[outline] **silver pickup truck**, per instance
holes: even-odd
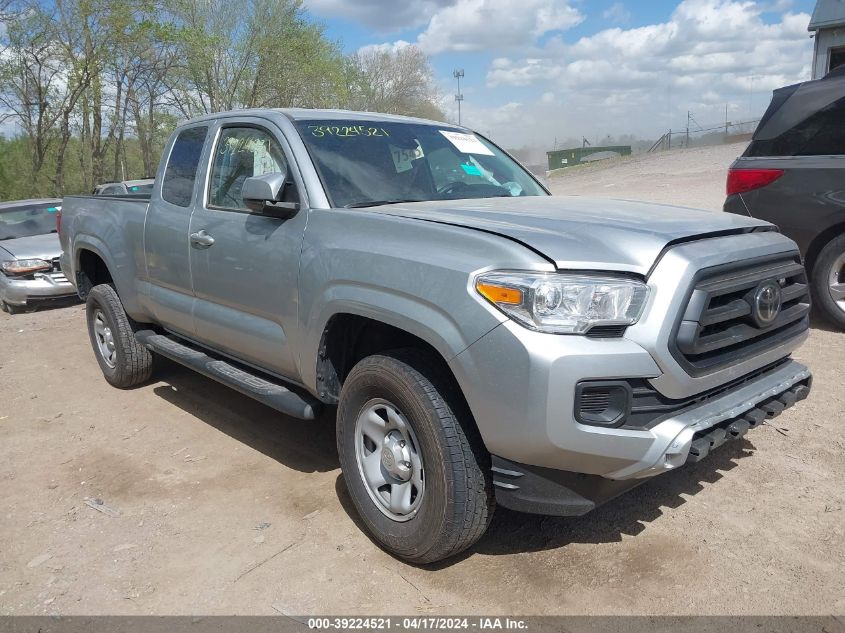
[[[298,419],[313,420],[323,406],[337,407],[337,445],[346,485],[365,526],[386,550],[411,562],[428,563],[454,555],[482,537],[497,504],[517,511],[577,516],[647,479],[701,458],[808,396],[812,378],[807,368],[789,357],[808,335],[809,289],[796,245],[768,224],[747,217],[615,200],[551,197],[543,185],[491,141],[455,125],[368,113],[301,110],[250,110],[200,117],[177,128],[166,147],[150,198],[74,196],[63,199],[61,266],[86,301],[90,340],[106,381],[123,389],[150,379],[153,355],[165,356]]]

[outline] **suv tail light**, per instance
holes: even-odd
[[[728,173],[726,190],[728,195],[738,194],[754,190],[765,186],[772,183],[783,175],[784,170],[780,169],[757,169],[731,168]]]
[[[61,235],[62,221],[62,211],[61,207],[58,207],[56,213],[56,230],[58,235]]]

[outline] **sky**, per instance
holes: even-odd
[[[772,89],[811,78],[812,42],[807,29],[815,0],[675,0],[305,0],[306,8],[349,53],[368,46],[392,47],[416,44],[429,54],[441,96],[441,107],[452,122],[457,120],[455,69],[463,68],[461,122],[511,148],[532,145],[550,146],[558,139],[586,137],[592,141],[625,134],[654,139],[670,129],[685,129],[688,111],[692,113],[692,128],[724,124],[726,118],[733,122],[758,118],[768,105]]]

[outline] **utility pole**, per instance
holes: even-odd
[[[461,103],[464,98],[461,92],[460,87],[460,81],[464,76],[464,69],[455,69],[453,72],[453,76],[457,82],[457,92],[455,95],[455,100],[458,105],[458,125],[461,126]]]
[[[725,104],[725,137],[727,138],[729,131],[728,110],[728,104]]]
[[[685,147],[689,148],[689,129],[691,114],[691,113],[688,109],[687,117],[686,134],[686,138]]]

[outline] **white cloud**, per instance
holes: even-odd
[[[542,83],[558,78],[561,68],[549,64],[549,60],[540,58],[528,58],[522,59],[517,62],[506,58],[498,58],[493,60],[487,75],[487,84],[492,87],[501,85],[524,86],[536,83]]]
[[[767,24],[761,20],[759,7],[750,2],[737,2],[721,0],[687,0],[680,3],[669,22],[630,29],[611,28],[581,39],[569,46],[555,39],[542,49],[523,59],[498,58],[491,66],[487,81],[495,85],[524,85],[527,73],[536,79],[543,79],[536,67],[540,63],[546,72],[577,85],[583,82],[598,85],[625,75],[644,81],[661,77],[668,71],[676,75],[702,76],[717,73],[761,74],[791,74],[797,78],[809,59],[805,54],[810,45],[805,29],[810,17],[806,14],[785,14],[779,23]],[[524,65],[535,66],[531,73],[525,72]]]
[[[553,37],[543,47],[530,49],[524,56],[500,57],[492,62],[486,77],[489,88],[536,86],[544,92],[553,91],[566,106],[567,116],[585,126],[602,126],[612,133],[630,132],[653,133],[685,120],[687,109],[701,109],[696,118],[703,124],[724,120],[724,106],[729,103],[745,119],[759,116],[767,103],[772,89],[809,78],[812,44],[805,31],[810,15],[785,13],[778,22],[768,23],[761,18],[765,6],[744,0],[686,0],[680,3],[667,22],[635,28],[609,28],[570,44]],[[543,98],[533,108],[543,109]]]
[[[488,49],[502,50],[531,45],[541,36],[549,32],[568,29],[583,21],[584,17],[577,9],[559,0],[523,0],[517,4],[511,0],[458,0],[453,5],[444,7],[432,16],[426,29],[419,35],[418,43],[429,55],[450,51],[476,51]]]
[[[625,7],[623,3],[617,2],[603,12],[602,17],[614,24],[627,24],[631,19],[631,14]]]
[[[516,101],[508,102],[501,106],[491,107],[480,105],[475,101],[462,103],[462,124],[484,135],[492,136],[498,142],[507,143],[518,142],[519,136],[508,134],[507,130],[536,125],[537,121],[533,120],[532,115],[526,111],[526,105]],[[449,100],[444,100],[441,105],[450,120],[457,122],[457,113],[456,104]]]
[[[567,41],[561,33],[584,20],[581,0],[452,0],[430,0],[425,25],[416,42],[429,54],[470,51],[495,53],[486,73],[486,88],[467,82],[462,110],[463,122],[511,146],[553,142],[554,137],[592,138],[631,133],[655,138],[671,127],[685,127],[688,109],[702,125],[724,123],[726,104],[731,122],[760,117],[774,88],[808,79],[813,47],[806,30],[809,14],[788,12],[788,0],[682,0],[666,21],[634,28],[627,27],[626,3],[633,11],[638,5],[622,0],[609,7],[602,17],[615,25],[574,41]],[[443,80],[444,109],[456,120],[451,79]],[[422,0],[410,0],[410,5],[421,6]],[[402,41],[378,47],[407,45]],[[361,0],[370,6],[378,0]],[[307,0],[324,3],[336,0]]]
[[[371,44],[360,47],[357,52],[360,54],[367,54],[372,52],[379,53],[390,53],[394,54],[406,47],[412,44],[404,40],[398,40],[390,43]]]
[[[454,0],[305,0],[304,8],[317,15],[327,18],[339,17],[356,21],[383,32],[415,27],[426,24],[433,14],[442,8],[455,4]]]

